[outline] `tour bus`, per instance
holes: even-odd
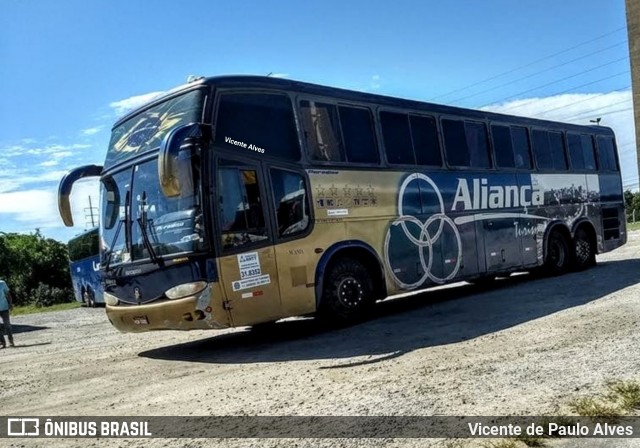
[[[100,261],[98,227],[86,231],[75,237],[69,240],[68,245],[70,264],[70,271],[75,297],[78,302],[86,304],[89,307],[93,307],[104,302],[100,274]]]
[[[104,166],[87,165],[68,172],[59,185],[59,210],[66,225],[73,225],[69,197],[75,180],[98,175],[101,181],[100,240],[107,316],[116,329],[128,332],[168,329],[184,330],[254,325],[298,315],[319,315],[344,324],[364,318],[378,299],[456,281],[482,281],[539,268],[555,275],[595,265],[595,255],[615,249],[626,242],[624,202],[615,138],[611,129],[603,126],[581,126],[440,105],[260,76],[224,76],[197,79],[128,114],[114,125]]]

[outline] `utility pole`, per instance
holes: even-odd
[[[636,0],[626,0],[626,15],[630,58],[634,112],[634,116],[636,137],[636,151],[638,167],[638,171],[640,174],[640,150],[638,145],[640,142],[640,1]]]
[[[85,215],[85,227],[89,227],[92,228],[96,227],[96,219],[95,214],[97,214],[97,208],[92,206],[92,200],[91,196],[88,197],[89,203],[89,207],[84,209]]]

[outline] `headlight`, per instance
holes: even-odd
[[[105,291],[103,295],[105,303],[110,306],[117,306],[119,302],[118,298],[111,294],[106,292]]]
[[[195,282],[183,284],[173,287],[166,291],[165,294],[169,299],[177,299],[189,296],[195,295],[203,291],[206,287],[207,283],[203,281]]]

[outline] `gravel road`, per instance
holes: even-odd
[[[597,268],[556,278],[534,278],[526,274],[499,281],[491,289],[463,284],[383,302],[372,321],[346,329],[324,330],[308,319],[290,319],[261,332],[242,329],[220,331],[168,332],[121,334],[110,326],[103,309],[81,309],[13,317],[17,348],[1,350],[0,401],[3,415],[402,415],[556,415],[567,412],[567,403],[574,398],[601,392],[607,380],[640,380],[640,333],[637,326],[640,313],[640,233],[630,233],[628,244],[614,252],[599,256]],[[451,441],[410,439],[330,440],[181,439],[29,440],[0,440],[10,446],[189,446],[352,446],[477,446],[487,442],[468,440]],[[559,441],[550,446],[574,446],[571,441]],[[635,440],[618,440],[630,446],[640,446]],[[602,441],[593,441],[593,446],[605,446]],[[578,446],[590,446],[584,439]]]

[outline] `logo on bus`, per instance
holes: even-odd
[[[384,244],[385,260],[388,271],[398,285],[405,289],[414,289],[424,284],[428,279],[435,283],[443,283],[455,277],[461,267],[462,247],[460,233],[454,221],[446,215],[444,202],[440,191],[432,179],[422,173],[415,173],[408,176],[401,185],[398,197],[398,218],[392,222],[387,232]],[[452,247],[452,242],[456,249],[444,256],[442,265],[438,266],[434,263],[436,250]],[[431,210],[431,216],[424,222],[409,212]],[[416,262],[416,251],[419,265]]]
[[[492,209],[535,206],[543,205],[544,201],[544,196],[542,191],[529,185],[508,185],[504,186],[498,185],[488,185],[488,180],[485,178],[477,178],[472,180],[472,189],[469,188],[468,181],[463,178],[459,178],[452,206],[450,211],[456,211],[458,205],[462,205],[461,211]]]

